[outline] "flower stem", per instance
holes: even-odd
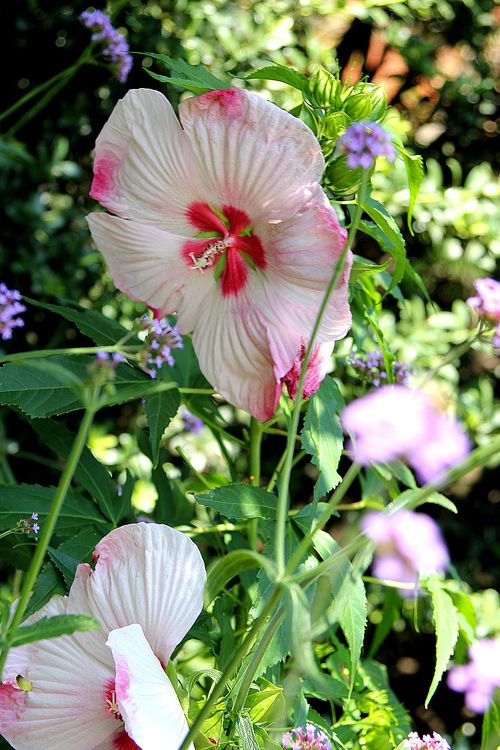
[[[4,636],[7,643],[12,635],[14,635],[22,620],[33,588],[45,558],[60,512],[86,442],[96,409],[97,393],[94,391],[81,423],[59,483],[46,519],[44,523],[42,532],[30,565],[25,575],[16,608],[11,622]],[[7,645],[0,654],[0,682],[9,649]]]
[[[257,487],[260,485],[261,465],[261,448],[263,433],[262,425],[259,421],[252,417],[250,427],[249,460],[249,474],[250,484]],[[249,519],[247,528],[248,540],[251,548],[256,551],[258,544],[258,518]]]
[[[341,482],[333,493],[323,512],[314,526],[302,539],[290,560],[287,569],[286,573],[292,573],[303,557],[308,551],[313,541],[314,537],[327,523],[338,504],[343,498],[354,480],[357,476],[361,468],[359,464],[353,463],[349,468]]]
[[[276,588],[268,601],[259,617],[254,621],[246,637],[225,669],[219,681],[214,687],[207,700],[197,716],[190,729],[183,741],[178,750],[187,750],[191,742],[195,740],[204,721],[210,714],[212,707],[222,695],[227,683],[231,678],[237,668],[252,646],[257,635],[269,615],[274,607],[279,597],[279,590]]]
[[[364,171],[362,181],[358,193],[356,207],[344,249],[336,264],[319,309],[306,350],[300,376],[297,387],[297,391],[288,434],[285,459],[279,486],[276,526],[276,561],[279,575],[284,573],[286,565],[285,560],[285,541],[289,499],[289,488],[295,444],[298,428],[305,377],[317,334],[324,314],[339,277],[343,269],[347,255],[352,246],[363,211],[362,206],[368,182],[368,173]]]

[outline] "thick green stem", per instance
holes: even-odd
[[[317,532],[323,529],[340,501],[344,496],[361,469],[360,465],[356,464],[352,464],[341,482],[333,493],[324,510],[318,520],[309,533],[304,536],[291,558],[287,567],[287,573],[292,573],[309,549]]]
[[[285,616],[285,612],[282,607],[274,615],[267,627],[243,675],[234,705],[232,712],[236,717],[243,708],[250,688],[257,670],[273,637],[281,624]]]
[[[337,263],[322,300],[311,334],[305,354],[297,387],[297,391],[288,434],[285,459],[279,487],[276,526],[276,561],[279,574],[283,574],[286,566],[285,557],[285,546],[286,526],[289,503],[289,487],[295,444],[298,428],[305,377],[317,334],[330,299],[344,266],[347,255],[352,246],[363,211],[361,207],[368,183],[368,175],[365,171],[359,190],[357,203],[344,249]]]
[[[259,617],[254,622],[251,628],[243,642],[225,669],[219,681],[214,687],[202,709],[196,718],[178,750],[187,750],[190,744],[195,740],[204,721],[209,716],[213,706],[222,695],[226,686],[243,659],[251,648],[256,637],[261,628],[264,624],[275,605],[279,596],[279,590],[276,588]]]
[[[252,416],[250,428],[249,459],[249,477],[251,485],[258,487],[260,485],[261,467],[261,446],[263,434],[263,429],[262,424]],[[253,518],[248,521],[247,531],[249,543],[252,549],[257,550],[258,544],[258,518]]]
[[[21,623],[33,588],[45,558],[60,512],[86,442],[95,412],[95,398],[93,398],[85,413],[71,450],[48,514],[43,524],[42,532],[30,565],[26,573],[15,611],[12,620],[4,637],[8,644],[10,637],[14,634]],[[0,656],[0,682],[9,648],[5,647]]]

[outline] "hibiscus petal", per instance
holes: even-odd
[[[105,259],[116,286],[133,299],[141,301],[157,311],[157,315],[161,317],[176,310],[179,299],[179,293],[191,272],[181,254],[186,239],[153,226],[112,216],[102,212],[94,212],[86,217],[94,240]]]
[[[292,215],[308,201],[321,177],[324,167],[324,161],[319,143],[309,128],[299,120],[256,94],[241,89],[230,89],[211,92],[184,100],[179,106],[179,115],[194,154],[199,172],[210,202],[242,209],[249,214],[252,220],[279,221]]]
[[[206,577],[203,561],[196,545],[185,535],[164,525],[149,523],[125,525],[111,532],[95,547],[94,558],[97,562],[94,571],[87,565],[79,565],[69,596],[68,611],[87,611],[102,623],[105,632],[134,623],[140,624],[156,657],[165,665],[173,650],[181,641],[201,611]]]
[[[156,750],[161,747],[177,750],[188,731],[188,725],[174,689],[147,641],[140,625],[131,625],[110,632],[107,643],[112,651],[116,669],[115,685],[117,702],[127,733],[142,750]]]
[[[105,654],[106,664],[93,656],[93,639],[86,640],[87,633],[80,633],[78,639],[73,635],[63,636],[31,644],[29,665],[25,676],[31,683],[31,690],[25,691],[11,683],[2,686],[0,690],[0,732],[16,750],[69,750],[88,750],[104,742],[117,729],[117,721],[106,709],[104,687],[107,681],[113,677],[114,666],[109,654]],[[67,598],[55,597],[36,614],[36,618],[67,614]]]
[[[346,242],[346,231],[340,227],[335,213],[325,201],[323,191],[318,190],[315,202],[307,205],[295,217],[276,225],[258,225],[256,229],[265,249],[267,266],[261,282],[253,286],[253,298],[267,329],[277,378],[281,379],[290,371],[304,343],[308,341],[328,283]],[[348,300],[348,280],[353,257],[349,251],[342,273],[324,315],[316,339],[316,343],[332,342],[345,336],[351,325],[351,316]]]
[[[126,96],[118,102],[96,141],[94,167],[94,177],[90,194],[110,211],[123,217],[161,226],[171,231],[192,235],[192,229],[185,215],[186,209],[200,192],[196,189],[197,179],[190,147],[171,106],[167,99],[157,91],[146,89],[128,91]]]
[[[272,416],[275,410],[281,391],[273,372],[273,365],[265,329],[254,306],[246,292],[241,291],[237,297],[233,296],[222,297],[218,289],[214,287],[204,309],[204,314],[199,316],[193,335],[193,344],[203,374],[220,394],[236,407],[244,409],[260,420],[264,421]]]

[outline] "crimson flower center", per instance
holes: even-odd
[[[249,270],[263,269],[267,266],[264,250],[260,240],[253,230],[249,216],[242,210],[226,204],[220,209],[213,207],[206,203],[194,202],[188,208],[186,214],[188,221],[198,230],[199,236],[195,239],[187,240],[182,249],[183,258],[189,269],[201,273],[211,270],[217,283],[219,283],[223,297],[238,295],[248,283]]]

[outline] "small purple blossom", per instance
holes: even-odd
[[[202,420],[198,417],[190,412],[186,409],[183,409],[181,416],[182,416],[184,430],[185,430],[194,434],[198,434],[203,430],[204,424]]]
[[[108,15],[102,11],[98,10],[92,11],[88,10],[80,13],[80,19],[84,26],[93,32],[91,38],[94,41],[99,41],[103,43],[103,55],[113,63],[116,70],[116,75],[119,81],[123,83],[127,78],[132,66],[132,57],[129,53],[129,46],[124,36],[114,28]]]
[[[347,155],[347,165],[351,168],[361,167],[368,170],[374,163],[378,156],[385,156],[391,163],[395,157],[395,150],[389,133],[376,122],[368,121],[354,122],[336,142],[336,154]]]
[[[475,280],[474,285],[476,292],[476,296],[469,297],[466,301],[476,312],[479,317],[483,319],[497,324],[495,335],[492,342],[495,347],[500,348],[500,282],[488,277]]]
[[[500,638],[479,640],[471,645],[468,652],[470,660],[468,664],[455,666],[449,672],[447,683],[452,690],[465,693],[465,704],[468,709],[477,713],[483,713],[487,711],[492,700],[496,689],[500,687]]]
[[[21,298],[19,291],[15,290],[10,290],[4,283],[0,283],[0,335],[3,340],[8,340],[12,338],[12,333],[14,328],[20,327],[24,327],[24,321],[18,316],[26,311],[26,307],[20,302]]]
[[[387,375],[382,351],[378,350],[361,355],[352,356],[347,359],[347,363],[354,369],[360,378],[365,384],[377,387],[387,383]],[[392,370],[395,382],[401,385],[408,385],[409,379],[411,372],[411,365],[406,362],[395,361],[392,366]]]
[[[417,584],[421,574],[430,574],[444,571],[449,563],[449,554],[436,522],[428,515],[407,510],[401,510],[393,514],[374,511],[365,514],[361,522],[361,530],[376,546],[376,552],[372,566],[373,575],[378,579]],[[415,590],[399,589],[403,596],[410,597],[414,595]]]
[[[179,349],[183,348],[183,342],[182,337],[177,328],[169,323],[166,319],[160,320],[155,318],[151,321],[146,315],[142,320],[143,327],[147,328],[146,346],[140,357],[143,370],[155,380],[163,364],[165,363],[172,367],[176,363],[172,354],[172,349]]]
[[[30,518],[21,519],[17,523],[14,531],[22,533],[33,533],[36,535],[39,533],[40,527],[37,522],[39,517],[37,512],[32,513]],[[31,522],[35,521],[35,523]]]
[[[401,459],[413,468],[422,483],[435,481],[449,468],[461,462],[470,453],[470,441],[456,420],[438,409],[432,398],[423,392],[408,389],[400,385],[388,385],[350,403],[342,413],[342,423],[345,431],[353,437],[352,453],[354,460],[363,465]]]
[[[433,732],[432,738],[429,734],[423,736],[421,739],[417,732],[411,732],[408,736],[408,738],[405,744],[409,745],[410,750],[451,750],[451,749],[447,741],[437,733]]]
[[[290,750],[332,750],[332,743],[325,733],[310,723],[307,723],[306,727],[298,727],[284,734],[282,740],[282,748]]]
[[[110,369],[115,369],[117,365],[126,361],[124,356],[120,352],[116,352],[98,351],[96,355],[97,364],[104,366]]]

